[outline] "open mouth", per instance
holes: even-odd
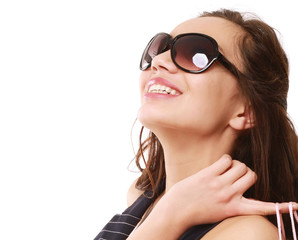
[[[150,86],[148,90],[148,93],[155,93],[164,94],[175,95],[179,95],[179,93],[175,90],[167,86],[162,85],[158,84],[154,84]]]

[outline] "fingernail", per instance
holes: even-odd
[[[230,155],[226,154],[225,155],[224,153],[223,158],[228,160],[231,161],[232,159]]]
[[[293,209],[298,210],[298,203],[293,202],[292,204],[293,208]]]

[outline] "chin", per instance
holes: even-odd
[[[156,107],[152,107],[154,108],[144,105],[139,109],[138,113],[137,118],[140,123],[145,127],[149,129],[155,129],[156,127],[163,126],[170,124],[171,119],[169,119],[169,116],[163,111],[158,110]]]

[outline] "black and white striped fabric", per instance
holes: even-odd
[[[155,197],[151,198],[147,196],[151,196],[152,192],[142,195],[128,208],[121,214],[118,214],[113,217],[96,237],[94,240],[123,240],[127,239],[130,234],[134,229],[140,221],[142,217],[148,208],[155,200],[159,194],[155,194]],[[199,225],[191,228],[182,235],[178,240],[196,240],[200,239],[208,232],[219,223],[214,224]],[[157,191],[161,193],[161,188]]]
[[[120,214],[115,215],[103,229],[94,240],[123,240],[127,238],[137,225],[148,208],[153,202],[156,198],[149,198],[141,195],[135,202],[120,215]]]

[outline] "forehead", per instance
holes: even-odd
[[[216,40],[221,50],[224,55],[232,60],[237,54],[238,50],[237,46],[238,42],[237,40],[242,36],[244,32],[241,27],[229,21],[222,18],[214,17],[200,17],[191,19],[178,25],[170,34],[174,37],[177,35],[184,33],[202,33],[210,36]]]

